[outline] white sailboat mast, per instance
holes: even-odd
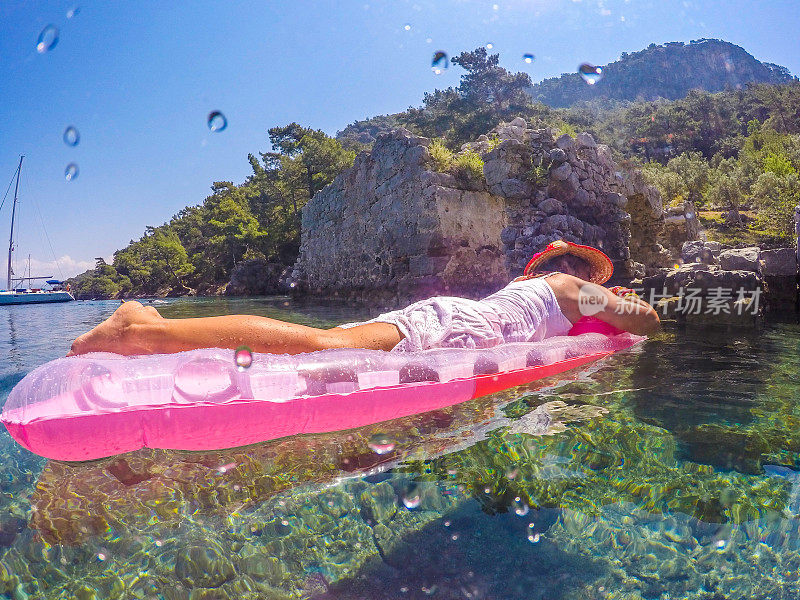
[[[14,228],[15,214],[17,203],[19,182],[20,178],[22,161],[25,155],[21,155],[17,171],[17,176],[15,188],[14,199],[12,210],[11,227],[8,256],[7,283],[7,289],[12,290],[12,258],[14,234]]]

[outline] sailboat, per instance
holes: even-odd
[[[0,305],[34,304],[43,303],[66,302],[75,300],[67,288],[65,289],[62,282],[50,276],[32,276],[29,268],[27,277],[23,276],[13,280],[14,272],[12,268],[12,254],[14,250],[14,228],[20,178],[23,155],[20,160],[16,173],[16,180],[11,221],[11,230],[9,244],[7,270],[7,290],[0,290]],[[45,283],[51,287],[47,289],[33,287],[33,281],[46,280]]]

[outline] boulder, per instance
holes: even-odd
[[[664,285],[672,293],[678,293],[682,287],[684,291],[693,290],[698,290],[697,294],[702,296],[713,295],[717,289],[725,290],[734,297],[740,289],[749,292],[761,287],[761,279],[755,272],[740,270],[723,270],[718,266],[699,263],[682,264],[678,269],[670,271],[666,276]]]
[[[588,132],[582,132],[577,135],[575,142],[576,146],[580,148],[596,148],[597,145],[593,137]]]
[[[549,153],[549,157],[551,161],[555,164],[559,164],[563,163],[567,160],[567,156],[564,150],[560,148],[553,148]]]
[[[567,134],[564,134],[555,141],[556,147],[566,151],[575,147],[575,142],[573,138]]]
[[[646,268],[644,264],[638,262],[632,261],[628,261],[628,271],[632,278],[643,278],[646,272]]]
[[[795,277],[798,269],[798,264],[794,248],[781,248],[772,250],[764,250],[760,252],[761,272],[765,277]]]
[[[618,207],[624,208],[627,205],[628,199],[620,193],[612,192],[606,195],[606,202]]]
[[[502,181],[500,184],[503,194],[507,198],[511,198],[516,199],[530,197],[532,190],[531,184],[516,178],[509,178]]]
[[[548,198],[538,204],[538,209],[544,212],[548,215],[559,214],[564,212],[565,207],[561,202],[554,198]]]
[[[568,163],[564,163],[559,166],[550,170],[550,176],[557,181],[566,181],[569,177],[572,172],[572,166]]]
[[[500,182],[507,178],[511,168],[511,164],[499,159],[493,160],[486,160],[484,164],[484,176],[488,185],[491,187],[500,184]]]
[[[519,228],[512,226],[508,226],[503,229],[501,233],[501,241],[508,246],[513,245],[519,234]]]
[[[758,247],[746,247],[748,248],[724,250],[720,252],[719,257],[720,267],[724,270],[734,270],[751,271],[756,273],[760,272],[759,256],[760,252]]]
[[[702,240],[689,240],[683,244],[681,251],[681,258],[684,263],[689,263],[700,262],[706,264],[718,264],[718,257],[721,251],[721,245],[717,242],[709,242]]]

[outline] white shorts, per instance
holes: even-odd
[[[501,319],[495,310],[483,302],[456,297],[443,297],[439,296],[419,301],[403,309],[387,312],[367,321],[340,325],[342,329],[370,323],[390,323],[396,325],[405,338],[391,350],[399,352],[411,352],[443,347],[462,348],[485,348],[495,346],[504,342]]]

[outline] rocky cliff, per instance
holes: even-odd
[[[303,209],[301,250],[294,274],[300,288],[320,294],[362,296],[391,306],[434,294],[452,294],[477,297],[499,288],[521,272],[530,255],[557,238],[594,245],[610,254],[619,278],[630,278],[674,263],[672,251],[698,234],[697,220],[690,205],[665,213],[658,191],[644,183],[640,173],[620,171],[606,146],[598,145],[589,134],[555,136],[551,129],[532,129],[519,117],[462,148],[461,154],[478,155],[483,162],[483,176],[469,176],[461,172],[435,172],[429,141],[402,129],[379,135],[371,152],[358,155],[354,165],[313,198]]]
[[[542,81],[530,88],[532,99],[554,107],[568,107],[578,102],[602,98],[617,100],[653,100],[657,98],[676,99],[685,97],[690,90],[699,89],[714,92],[730,89],[739,89],[749,83],[786,83],[794,79],[787,69],[778,65],[760,62],[742,48],[729,42],[713,39],[700,39],[690,43],[672,42],[662,45],[651,44],[648,48],[631,54],[624,53],[619,60],[603,66],[603,79],[591,86],[586,85],[577,73],[569,73]]]

